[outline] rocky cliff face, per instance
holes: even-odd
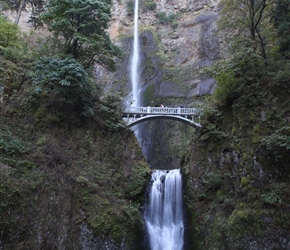
[[[41,132],[30,123],[24,120],[12,119],[2,111],[0,134],[1,143],[0,158],[0,250],[12,249],[106,249],[142,249],[143,232],[142,225],[142,216],[140,212],[140,205],[144,203],[144,194],[146,185],[150,178],[149,171],[133,136],[130,131],[120,134],[108,134],[104,136],[95,129],[86,132],[82,129],[74,129],[70,132],[66,129],[42,129]],[[16,129],[10,129],[7,124]],[[9,147],[13,151],[5,150]]]
[[[139,20],[140,45],[142,59],[140,69],[143,94],[143,101],[144,105],[154,104],[159,99],[173,97],[185,98],[186,99],[212,93],[214,86],[214,79],[202,76],[197,73],[198,69],[211,64],[215,60],[219,58],[221,53],[221,45],[218,38],[216,21],[218,17],[218,9],[217,5],[219,1],[209,0],[185,1],[156,1],[140,1]],[[97,75],[112,87],[119,91],[123,91],[128,94],[131,88],[128,76],[128,69],[130,62],[130,54],[132,50],[133,18],[133,10],[134,2],[126,1],[113,1],[113,19],[109,31],[111,36],[121,47],[124,53],[124,58],[119,62],[120,66],[117,72],[113,74],[104,74],[104,69],[96,68]]]
[[[200,69],[211,64],[222,55],[222,43],[217,33],[218,1],[209,0],[187,1],[157,1],[140,0],[139,5],[139,30],[141,61],[140,68],[141,104],[153,106],[162,104],[169,105],[194,106],[200,96],[211,94],[215,85],[215,80],[199,73]],[[98,66],[96,70],[96,75],[109,90],[117,91],[126,97],[124,103],[128,105],[132,101],[130,77],[130,58],[133,41],[133,15],[134,1],[113,1],[113,18],[109,31],[111,37],[121,48],[123,52],[123,57],[118,63],[118,70],[112,74]],[[170,121],[153,121],[139,125],[144,128],[140,134],[142,148],[149,164],[155,168],[176,168],[183,151],[185,144],[194,130]],[[159,133],[166,130],[171,132]]]
[[[140,137],[147,160],[153,168],[171,168],[178,166],[178,160],[186,147],[188,151],[182,162],[185,179],[185,202],[189,212],[187,216],[186,249],[197,249],[198,239],[200,243],[198,249],[289,249],[290,244],[289,225],[289,169],[277,161],[265,160],[262,153],[253,156],[253,143],[256,139],[251,137],[253,127],[243,127],[243,122],[235,123],[245,115],[242,111],[228,112],[224,109],[220,130],[211,124],[211,119],[217,118],[220,114],[210,118],[204,129],[196,134],[167,121],[152,122],[142,125],[147,134]],[[165,1],[155,2],[141,1],[140,15],[139,19],[142,61],[141,66],[141,78],[143,105],[154,105],[162,102],[168,105],[193,105],[199,96],[212,93],[215,83],[214,79],[198,74],[198,70],[211,64],[225,54],[224,44],[217,34],[218,1]],[[114,2],[114,18],[110,31],[111,36],[119,43],[125,53],[124,59],[120,63],[120,69],[106,79],[115,89],[125,94],[131,93],[128,72],[133,30],[132,13],[129,2]],[[227,136],[238,133],[227,142]],[[252,109],[251,112],[257,112],[257,118],[260,111]],[[191,143],[186,145],[191,136]],[[98,75],[103,71],[97,69]]]

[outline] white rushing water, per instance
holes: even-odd
[[[131,63],[130,67],[131,71],[131,75],[132,93],[132,98],[133,98],[131,106],[135,107],[140,106],[139,87],[139,81],[140,79],[138,70],[139,68],[139,46],[138,27],[138,4],[139,6],[138,0],[135,0],[134,19],[134,35],[133,48],[133,52],[131,58]]]
[[[179,168],[174,170],[155,170],[152,175],[152,186],[148,204],[145,213],[145,221],[149,236],[151,248],[153,250],[183,250],[183,239],[184,231],[182,207],[182,181]]]

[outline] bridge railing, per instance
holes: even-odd
[[[149,107],[127,107],[124,109],[124,113],[129,114],[168,114],[187,115],[199,115],[199,110],[195,108],[191,108],[171,107],[153,107],[147,106]]]

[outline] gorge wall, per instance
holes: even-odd
[[[213,93],[215,83],[214,79],[200,74],[198,71],[204,67],[210,65],[223,54],[223,44],[217,33],[218,1],[202,0],[198,1],[140,1],[139,20],[140,46],[141,59],[140,72],[140,81],[142,101],[143,106],[153,106],[163,104],[167,106],[196,106],[199,102],[199,97]],[[165,121],[152,121],[139,125],[143,128],[140,136],[143,153],[151,166],[159,168],[174,168],[178,163],[190,134],[195,130],[177,122]],[[128,105],[134,101],[130,95],[131,87],[129,76],[130,55],[132,50],[133,20],[133,1],[113,1],[113,18],[109,31],[111,37],[122,49],[123,57],[118,63],[117,72],[110,73],[99,66],[96,69],[96,75],[104,84],[107,89],[119,92],[126,97],[123,104]],[[159,133],[165,129],[168,133]]]
[[[197,70],[210,64],[221,56],[221,48],[222,44],[217,34],[217,29],[216,22],[218,15],[218,1],[202,0],[198,1],[184,1],[180,2],[170,1],[141,1],[140,5],[139,24],[141,58],[141,84],[143,92],[143,101],[144,105],[154,105],[155,102],[163,98],[180,98],[187,99],[192,97],[196,97],[212,93],[214,85],[214,79],[203,77],[198,74]],[[130,90],[130,84],[128,76],[128,66],[130,62],[130,56],[132,43],[133,25],[133,15],[131,7],[134,3],[129,1],[113,1],[113,18],[109,32],[112,38],[122,49],[124,53],[124,57],[120,62],[117,72],[112,74],[104,74],[104,70],[100,68],[96,69],[97,75],[101,77],[106,75],[105,82],[118,91],[123,91],[128,94]]]
[[[269,157],[257,143],[261,127],[265,120],[265,113],[272,113],[267,105],[241,111],[239,104],[216,111],[207,117],[202,130],[196,131],[180,124],[164,121],[145,123],[141,125],[146,134],[141,135],[142,150],[152,168],[175,168],[181,161],[185,182],[184,194],[187,216],[186,249],[286,249],[290,248],[289,221],[289,162],[289,154],[284,154],[281,159]],[[218,1],[163,1],[157,2],[141,1],[140,19],[141,57],[141,80],[143,104],[153,106],[157,104],[193,106],[199,104],[202,96],[213,93],[216,80],[199,74],[199,69],[212,64],[217,59],[226,57],[226,47],[221,37],[217,32],[217,20],[219,16]],[[120,65],[120,70],[106,78],[109,87],[121,92],[125,96],[130,93],[129,79],[127,75],[132,41],[132,19],[129,2],[114,2],[114,17],[110,32],[125,53]],[[104,74],[101,69],[97,69],[98,76]],[[124,101],[131,102],[130,96]]]

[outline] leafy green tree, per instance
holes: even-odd
[[[113,60],[114,56],[119,55],[120,51],[111,41],[106,31],[111,15],[110,9],[111,5],[110,0],[50,0],[48,5],[46,7],[47,11],[42,15],[42,19],[49,29],[54,35],[58,39],[60,48],[67,55],[71,55],[83,64],[86,68],[96,63],[101,65],[110,70],[115,70],[115,65]]]
[[[34,89],[34,93],[43,97],[48,97],[50,100],[62,103],[66,105],[81,114],[87,116],[91,116],[94,114],[93,109],[93,101],[97,86],[92,83],[88,75],[81,64],[71,57],[67,57],[63,59],[59,59],[54,57],[48,57],[44,58],[41,58],[35,65],[33,69],[33,75],[32,77]]]
[[[18,37],[19,33],[19,29],[16,25],[12,23],[7,19],[0,15],[0,47],[17,46],[19,45],[19,41]]]
[[[221,14],[220,26],[223,31],[226,31],[226,36],[232,40],[236,41],[239,45],[235,48],[242,46],[252,47],[255,51],[259,52],[264,59],[267,59],[266,46],[267,46],[266,42],[266,31],[270,25],[269,18],[269,7],[272,0],[221,0],[220,5],[222,9]]]
[[[285,52],[290,51],[290,1],[288,0],[276,0],[274,9],[272,13],[272,19],[274,22],[274,26],[277,30],[278,37],[279,41],[279,47],[280,45],[279,51],[284,53]]]

